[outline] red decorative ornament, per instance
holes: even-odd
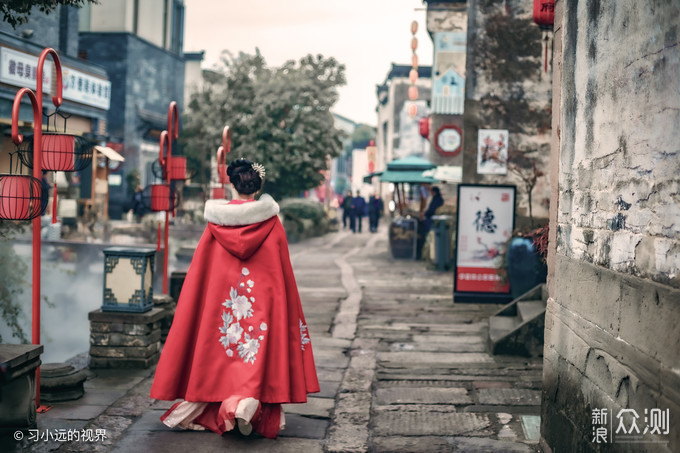
[[[552,29],[554,23],[554,16],[555,0],[534,0],[533,15],[533,20],[542,28]]]
[[[424,138],[428,138],[429,137],[430,125],[430,119],[429,117],[427,118],[420,118],[419,121],[419,131],[420,135]]]
[[[170,184],[151,184],[151,204],[150,209],[155,212],[168,211],[172,209]]]
[[[42,206],[42,185],[40,180],[31,176],[23,175],[2,175],[0,178],[0,219],[5,220],[30,220],[37,217],[41,214]]]
[[[186,157],[178,156],[169,156],[169,170],[168,168],[169,175],[169,179],[174,180],[185,180],[187,171],[187,164]]]
[[[411,47],[412,51],[414,51],[416,50],[418,45],[418,41],[416,37],[413,37],[411,43]]]
[[[416,117],[418,112],[418,108],[417,104],[413,103],[411,103],[408,107],[408,113],[411,118],[415,118]]]
[[[411,69],[409,73],[409,79],[411,83],[411,84],[415,84],[418,78],[418,71],[415,69]]]
[[[410,86],[408,92],[408,96],[411,101],[416,101],[418,98],[418,89],[415,85],[411,85],[413,86]]]
[[[226,192],[224,187],[213,187],[211,193],[211,199],[225,199],[226,197]]]

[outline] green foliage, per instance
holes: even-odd
[[[283,218],[283,224],[289,242],[296,242],[302,239],[322,235],[328,232],[330,225],[324,208],[322,204],[316,201],[305,199],[285,199],[280,202],[280,212]]]
[[[338,99],[337,87],[345,83],[344,67],[333,58],[308,55],[295,62],[290,60],[277,68],[268,67],[259,52],[254,55],[242,54],[235,58],[223,58],[224,80],[211,73],[213,83],[193,96],[183,122],[183,129],[180,137],[189,162],[197,166],[196,182],[206,185],[209,181],[210,161],[221,141],[221,132],[225,125],[229,125],[232,133],[232,151],[227,156],[227,163],[241,156],[263,164],[267,170],[264,191],[278,199],[298,194],[320,184],[324,178],[319,171],[327,169],[327,157],[337,157],[341,150],[341,131],[335,129],[330,109]]]
[[[3,0],[0,4],[0,11],[3,15],[3,20],[9,24],[14,28],[18,25],[28,22],[32,8],[37,7],[40,12],[48,14],[56,9],[59,5],[81,7],[87,3],[97,4],[99,0]]]
[[[352,149],[361,149],[365,148],[369,145],[369,141],[375,139],[376,131],[374,127],[362,124],[356,127],[352,133],[351,138]]]
[[[141,175],[139,169],[135,168],[128,172],[125,177],[127,186],[128,193],[134,193],[141,184]]]
[[[25,279],[28,274],[28,269],[26,265],[14,251],[13,244],[10,239],[17,233],[22,230],[21,226],[15,222],[7,221],[0,221],[0,256],[3,256],[0,260],[0,316],[10,329],[14,338],[18,338],[22,343],[27,343],[28,339],[19,322],[19,318],[23,315],[22,307],[18,301],[18,295],[22,294],[27,284]],[[4,341],[0,334],[0,343]]]

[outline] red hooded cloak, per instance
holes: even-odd
[[[199,242],[180,294],[173,322],[160,358],[151,390],[151,398],[166,400],[185,399],[185,404],[178,403],[161,418],[167,425],[189,428],[206,428],[221,433],[234,427],[236,417],[252,423],[255,430],[268,437],[275,437],[280,425],[281,403],[306,403],[306,395],[319,390],[309,335],[290,261],[285,232],[277,216],[278,206],[270,196],[264,194],[259,200],[245,203],[211,200],[206,203],[205,218],[209,222]]]

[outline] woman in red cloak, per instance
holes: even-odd
[[[290,261],[285,232],[277,216],[280,206],[266,193],[256,201],[254,197],[261,187],[264,177],[264,167],[241,158],[229,165],[227,172],[239,197],[231,201],[210,200],[205,203],[205,219],[209,222],[199,242],[180,295],[173,322],[159,361],[150,394],[151,398],[171,401],[182,398],[160,418],[167,426],[212,431],[221,434],[237,426],[244,435],[252,431],[273,439],[285,425],[282,403],[306,403],[307,394],[319,391],[311,344]]]

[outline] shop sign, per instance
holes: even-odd
[[[38,57],[30,54],[28,54],[4,47],[0,47],[0,82],[19,87],[27,87],[34,90],[36,89],[36,82],[38,61]],[[43,68],[43,92],[48,93],[51,89],[51,81],[53,64],[49,59],[45,61]]]
[[[63,67],[63,97],[68,100],[108,110],[110,106],[111,88],[111,83],[107,80],[90,75],[75,69],[67,67]]]

